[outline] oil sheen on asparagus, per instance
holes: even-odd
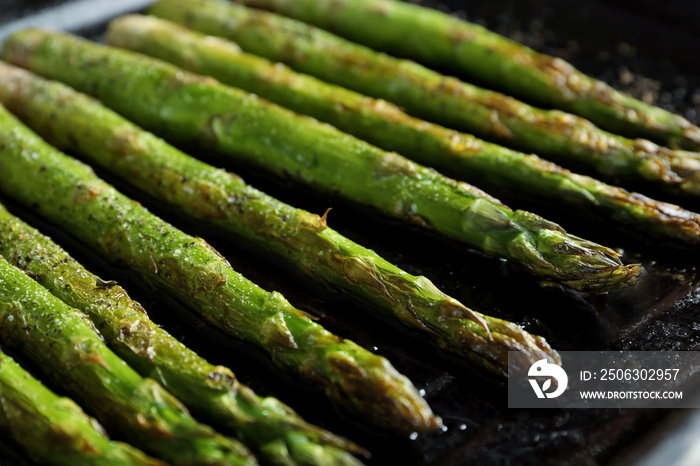
[[[206,321],[239,338],[252,344],[265,353],[279,366],[326,390],[331,397],[368,421],[382,427],[400,432],[425,431],[438,428],[441,423],[408,379],[399,373],[387,360],[329,332],[303,312],[295,308],[279,293],[265,291],[233,270],[229,263],[203,240],[186,234],[151,213],[97,177],[89,167],[65,155],[46,143],[0,106],[0,190],[61,227],[110,261],[134,270],[144,282],[169,293],[200,314]]]
[[[700,128],[679,115],[641,101],[617,91],[605,82],[589,77],[562,59],[540,53],[476,24],[468,22],[442,12],[403,1],[389,0],[234,0],[245,5],[269,9],[323,28],[351,40],[391,54],[453,71],[466,77],[474,77],[519,98],[547,108],[558,108],[584,117],[600,127],[625,136],[646,138],[662,144],[700,151]]]
[[[56,298],[21,271],[0,257],[0,341],[9,348],[14,348],[41,369],[44,375],[67,392],[93,414],[106,427],[134,444],[174,465],[232,465],[252,465],[257,464],[248,450],[235,440],[224,437],[207,426],[197,423],[187,412],[180,402],[153,380],[141,377],[105,345],[87,317]],[[2,144],[7,147],[17,144],[14,139],[2,137]],[[0,117],[0,126],[5,126],[7,120],[4,115]]]
[[[212,79],[189,73],[166,63],[138,54],[100,45],[65,34],[36,30],[26,30],[14,34],[5,43],[3,55],[7,60],[49,77],[61,80],[81,91],[92,94],[125,116],[156,133],[181,142],[195,143],[282,176],[372,207],[387,215],[412,223],[495,256],[512,260],[534,274],[580,290],[601,292],[625,286],[639,275],[638,265],[622,265],[616,251],[567,234],[561,227],[529,212],[511,210],[473,186],[457,182],[395,154],[386,152],[319,122],[296,114],[236,89],[225,86]]]
[[[483,89],[437,73],[408,60],[397,59],[351,42],[310,25],[264,11],[213,0],[160,0],[150,9],[151,13],[212,35],[222,36],[234,41],[245,50],[272,60],[286,63],[294,69],[373,97],[382,98],[400,105],[410,114],[516,149],[534,153],[557,162],[571,169],[594,171],[606,176],[637,182],[647,182],[662,185],[676,192],[695,196],[700,195],[700,154],[665,148],[643,139],[627,139],[601,130],[585,119],[556,110],[541,110],[501,94]]]
[[[193,413],[206,419],[223,431],[234,434],[266,464],[284,466],[300,465],[309,466],[356,466],[360,464],[347,450],[363,453],[362,449],[317,427],[307,424],[288,407],[273,397],[260,398],[250,389],[238,382],[230,369],[210,364],[150,320],[142,306],[131,299],[125,290],[112,281],[101,279],[87,270],[52,240],[12,215],[0,204],[0,255],[13,265],[21,269],[59,299],[88,315],[112,350],[143,376],[153,378],[186,405]]]
[[[538,198],[577,209],[592,216],[617,223],[648,240],[695,247],[700,246],[700,216],[674,205],[654,200],[567,170],[533,155],[527,155],[409,116],[390,103],[373,99],[294,71],[283,65],[243,52],[231,42],[189,30],[171,22],[148,16],[131,15],[113,20],[108,30],[107,41],[111,44],[163,59],[194,72],[211,76],[225,83],[256,94],[295,111],[310,115],[387,150],[393,150],[416,161],[454,174],[459,178],[482,187],[491,187]]]
[[[23,451],[37,464],[61,466],[121,466],[125,465],[142,466],[166,466],[162,462],[148,457],[138,450],[124,443],[110,441],[102,428],[96,420],[87,416],[79,406],[69,398],[58,396],[33,377],[16,362],[0,350],[0,433],[22,447]]]
[[[174,204],[187,214],[214,224],[276,254],[313,278],[342,289],[377,309],[434,339],[441,347],[471,359],[482,367],[499,375],[507,375],[509,351],[522,351],[532,363],[543,358],[558,362],[558,356],[542,338],[531,336],[515,324],[474,312],[438,290],[427,278],[411,275],[325,225],[325,219],[285,204],[247,185],[238,177],[192,158],[132,124],[94,100],[57,82],[51,82],[23,70],[0,63],[0,101],[33,129],[57,147],[78,153],[153,196]],[[242,200],[235,206],[226,202],[231,196]]]

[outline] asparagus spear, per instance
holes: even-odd
[[[692,246],[700,246],[700,216],[674,205],[650,199],[601,182],[592,178],[575,174],[535,156],[520,153],[411,117],[392,104],[376,100],[293,71],[286,67],[243,52],[233,43],[188,30],[173,23],[152,17],[132,15],[114,20],[108,29],[107,40],[111,44],[163,59],[194,72],[211,76],[227,84],[241,88],[298,112],[308,114],[388,150],[394,150],[416,161],[455,173],[462,179],[477,184],[482,183],[560,203],[626,226],[646,237]],[[20,91],[10,91],[13,96]]]
[[[484,368],[500,375],[508,375],[508,351],[522,351],[532,363],[544,358],[559,362],[558,356],[541,337],[533,337],[514,324],[474,312],[438,290],[427,278],[411,275],[328,227],[321,228],[325,221],[318,216],[285,204],[243,183],[241,179],[192,158],[132,124],[92,99],[56,82],[49,82],[20,69],[0,64],[0,102],[20,117],[32,128],[57,146],[80,154],[153,196],[175,204],[187,214],[212,223],[274,253],[314,279],[342,289],[373,307],[432,337],[441,347],[472,359]],[[224,201],[232,197],[242,200],[234,206]],[[59,254],[52,262],[64,262]],[[35,258],[28,266],[37,267]],[[19,227],[13,225],[11,229],[16,233]],[[3,218],[0,214],[0,236]],[[314,228],[299,228],[301,224]],[[171,389],[183,401],[184,397]],[[31,245],[42,242],[34,239]]]
[[[132,268],[147,283],[170,293],[197,312],[210,323],[266,352],[274,363],[325,389],[331,397],[376,425],[400,432],[426,431],[437,428],[442,424],[406,377],[398,373],[387,360],[329,332],[303,312],[295,308],[278,293],[265,291],[233,270],[226,260],[202,239],[193,237],[175,228],[120,193],[96,176],[89,167],[61,153],[44,142],[2,108],[0,121],[0,189],[65,229],[111,261]],[[236,204],[236,198],[226,201]]]
[[[124,443],[110,441],[101,427],[96,421],[85,414],[78,405],[68,398],[58,396],[34,378],[12,359],[0,350],[0,431],[22,447],[26,454],[39,464],[79,466],[86,465],[165,465],[159,461],[148,457],[138,450]]]
[[[150,320],[141,305],[131,299],[123,288],[110,281],[103,280],[88,271],[50,239],[12,215],[0,204],[0,253],[8,262],[24,271],[54,295],[69,305],[86,313],[90,318],[113,351],[145,377],[151,377],[182,401],[193,412],[233,434],[254,451],[267,465],[360,465],[345,449],[364,454],[362,449],[324,430],[306,423],[287,406],[272,397],[263,398],[256,396],[252,390],[238,382],[230,369],[210,364]]]
[[[142,378],[106,347],[86,316],[53,296],[21,271],[0,257],[0,339],[7,347],[15,347],[40,367],[46,376],[65,389],[92,412],[107,428],[119,433],[131,442],[173,464],[182,465],[251,465],[256,463],[245,448],[235,440],[224,437],[192,419],[180,403],[153,380]],[[5,146],[17,145],[17,141],[11,137],[2,139]],[[7,122],[6,117],[0,117],[3,127]]]
[[[700,195],[700,158],[698,154],[664,148],[643,139],[630,140],[601,130],[587,120],[559,111],[538,109],[501,94],[485,90],[437,73],[407,60],[399,60],[345,40],[309,25],[270,13],[224,2],[204,0],[161,0],[151,8],[150,13],[206,33],[225,37],[236,42],[246,51],[288,64],[296,70],[368,95],[389,100],[405,108],[410,114],[517,149],[536,153],[571,168],[591,170],[610,177],[655,183],[689,195]]]
[[[476,188],[450,179],[395,154],[385,152],[318,122],[298,115],[245,93],[145,56],[104,46],[64,34],[28,29],[15,34],[5,42],[4,55],[8,60],[50,77],[59,79],[84,92],[90,93],[135,122],[175,140],[196,143],[272,172],[373,207],[385,214],[431,230],[497,257],[513,260],[534,274],[580,290],[601,292],[625,286],[640,273],[637,265],[622,266],[615,251],[567,234],[559,226],[528,212],[511,210]]]
[[[323,28],[351,40],[396,56],[410,58],[429,65],[449,68],[455,72],[480,79],[513,95],[541,106],[559,108],[586,118],[604,129],[631,137],[647,138],[663,144],[700,151],[700,128],[679,115],[645,103],[615,90],[605,82],[589,77],[562,59],[543,54],[477,25],[435,10],[401,1],[389,0],[234,0],[247,5],[268,9]]]

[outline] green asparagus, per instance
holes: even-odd
[[[264,291],[233,270],[226,260],[203,240],[186,234],[152,214],[97,177],[89,167],[63,154],[47,144],[7,112],[3,106],[0,118],[0,190],[63,228],[110,261],[133,269],[145,283],[166,291],[200,314],[206,321],[266,352],[274,363],[325,389],[331,397],[376,425],[400,432],[427,431],[442,425],[412,384],[385,359],[329,332],[303,312],[293,307],[280,293]],[[239,200],[234,198],[227,201],[236,204]]]
[[[604,129],[630,137],[641,137],[672,146],[678,146],[693,150],[700,150],[700,128],[682,117],[619,92],[606,83],[589,77],[562,59],[540,53],[480,26],[432,9],[397,0],[234,0],[247,5],[273,10],[325,29],[351,40],[393,55],[409,58],[434,66],[445,67],[464,76],[475,77],[510,94],[540,106],[559,108],[586,118]]]
[[[205,0],[161,0],[151,8],[150,13],[206,33],[225,37],[236,42],[246,51],[285,63],[297,70],[374,97],[387,99],[405,108],[410,114],[517,149],[535,153],[574,169],[585,169],[621,179],[659,184],[677,192],[695,196],[700,195],[700,158],[699,154],[664,148],[644,139],[630,140],[601,130],[586,120],[560,111],[538,109],[501,94],[479,88],[429,70],[413,62],[393,58],[345,40],[312,26],[267,12],[224,2]]]
[[[222,436],[191,418],[179,401],[151,379],[142,378],[106,347],[86,316],[56,298],[21,271],[0,257],[0,340],[8,347],[14,347],[43,370],[43,374],[62,387],[87,408],[110,430],[118,432],[132,443],[172,464],[181,465],[249,465],[256,464],[249,452],[237,441]],[[1,138],[5,147],[18,144],[16,140]],[[0,126],[6,126],[6,117],[0,117]]]
[[[4,43],[3,56],[10,61],[49,77],[61,80],[81,91],[92,94],[125,116],[145,127],[178,141],[198,144],[275,173],[372,207],[387,215],[412,223],[479,249],[490,255],[512,260],[534,274],[580,290],[601,292],[625,286],[637,277],[640,271],[637,265],[622,265],[615,251],[567,234],[559,226],[528,212],[511,210],[476,188],[450,179],[393,153],[388,153],[326,125],[261,100],[256,96],[222,85],[215,80],[186,72],[169,64],[134,53],[100,45],[65,34],[36,30],[25,30],[14,34]]]
[[[558,356],[542,338],[532,336],[514,324],[474,312],[437,290],[427,278],[411,275],[328,227],[319,216],[287,205],[243,183],[240,178],[195,160],[125,120],[92,99],[56,82],[49,82],[23,70],[0,63],[0,102],[23,119],[25,123],[58,147],[78,153],[153,196],[176,205],[187,214],[206,221],[235,234],[277,255],[313,278],[342,289],[373,307],[432,337],[443,348],[472,359],[484,368],[500,375],[508,375],[508,351],[522,351],[532,363],[543,358],[559,362]],[[242,200],[235,206],[224,201],[232,196]],[[37,267],[35,258],[28,266]]]
[[[394,150],[414,160],[457,174],[461,179],[477,185],[481,183],[563,204],[623,225],[646,237],[692,246],[700,246],[700,216],[676,206],[653,200],[569,171],[537,157],[520,153],[411,117],[392,104],[376,100],[293,71],[286,67],[243,52],[233,43],[188,30],[173,23],[152,17],[132,15],[112,21],[107,33],[107,41],[111,44],[163,59],[194,72],[211,76],[227,84],[241,88],[298,112],[310,115],[387,150]]]
[[[153,378],[185,404],[191,411],[233,434],[254,451],[268,465],[311,465],[320,466],[361,464],[344,450],[364,453],[362,449],[319,428],[307,424],[288,407],[273,397],[259,398],[252,390],[238,382],[230,369],[210,364],[151,321],[140,304],[130,299],[126,291],[111,281],[101,279],[88,271],[50,239],[10,214],[0,204],[0,253],[8,262],[24,271],[50,292],[69,305],[86,313],[106,340],[109,347],[143,376]]]
[[[126,464],[137,466],[144,465],[156,466],[165,464],[157,460],[149,458],[141,452],[126,444],[110,441],[99,424],[93,419],[89,417],[70,399],[58,396],[34,378],[12,359],[0,351],[0,431],[22,447],[28,456],[38,464],[65,465],[69,466],[108,465],[122,466]]]

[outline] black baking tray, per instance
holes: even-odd
[[[590,409],[522,410],[508,409],[504,382],[492,379],[433,347],[429,342],[344,297],[314,285],[268,257],[265,251],[253,250],[216,231],[187,220],[170,209],[130,189],[98,170],[104,177],[185,231],[205,237],[230,260],[234,267],[265,288],[279,290],[297,306],[319,316],[323,325],[390,359],[398,369],[411,378],[446,424],[446,431],[412,438],[395,437],[372,429],[332,406],[319,392],[273,369],[260,354],[211,328],[163,294],[152,291],[121,270],[114,269],[56,229],[4,198],[0,198],[12,211],[50,235],[103,278],[115,278],[145,305],[154,320],[214,363],[226,365],[261,394],[278,396],[310,421],[353,439],[373,452],[369,465],[513,465],[530,464],[673,465],[692,458],[694,441],[700,435],[700,416],[693,410]],[[558,350],[700,350],[700,274],[696,265],[698,253],[675,249],[672,244],[650,244],[600,222],[573,216],[564,208],[545,205],[504,192],[496,192],[509,206],[532,210],[563,225],[570,232],[622,250],[626,261],[640,261],[645,271],[638,285],[597,297],[544,284],[504,262],[446,244],[333,199],[316,197],[297,187],[279,183],[245,167],[225,167],[242,174],[248,182],[296,206],[320,213],[333,206],[329,224],[353,239],[372,248],[410,272],[427,276],[446,292],[480,312],[516,321],[533,333],[543,335]],[[581,69],[643,99],[662,105],[700,123],[700,29],[700,3],[679,1],[571,0],[468,0],[429,4],[480,23],[542,51],[563,57]],[[122,11],[137,11],[141,5],[97,0],[62,2],[0,0],[0,34],[39,20],[40,25],[67,29],[99,41],[106,20]],[[0,439],[0,464],[29,464],[11,445]],[[683,200],[682,206],[700,211],[700,202]],[[81,15],[69,14],[80,7]]]

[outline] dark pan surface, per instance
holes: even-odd
[[[266,288],[279,290],[300,308],[321,315],[321,322],[332,330],[382,354],[424,390],[432,408],[445,420],[447,431],[411,439],[393,437],[368,429],[336,409],[317,392],[272,369],[260,355],[210,328],[162,294],[147,289],[123,271],[113,269],[64,235],[4,198],[0,198],[12,211],[47,233],[104,278],[115,278],[146,306],[153,319],[214,363],[229,365],[240,378],[262,394],[276,395],[308,419],[364,445],[374,454],[369,465],[403,464],[414,465],[629,464],[663,441],[682,437],[690,411],[644,410],[508,410],[504,383],[474,372],[470,367],[440,352],[424,340],[358,306],[341,295],[330,294],[267,258],[264,251],[255,251],[218,232],[204,228],[100,173],[125,192],[186,231],[205,237],[230,260],[235,268]],[[329,221],[333,227],[373,249],[413,273],[424,274],[450,295],[479,311],[515,321],[534,333],[542,335],[558,350],[620,349],[633,350],[700,350],[700,295],[696,253],[676,250],[670,245],[648,245],[600,223],[572,216],[565,209],[545,206],[503,193],[496,193],[511,207],[530,209],[559,223],[572,233],[624,250],[626,261],[642,261],[646,273],[636,286],[602,296],[592,296],[543,285],[530,276],[501,261],[486,258],[379,219],[335,200],[311,195],[296,187],[281,184],[242,167],[228,166],[252,184],[296,206],[320,213],[333,206]],[[444,1],[440,7],[483,24],[538,49],[565,58],[583,70],[641,98],[675,110],[698,123],[700,119],[700,44],[697,20],[700,4],[672,1],[499,0]],[[43,1],[0,0],[0,28],[28,10],[42,7]],[[23,464],[22,458],[0,440],[0,464]],[[98,40],[100,31],[87,24],[83,33]],[[700,211],[700,202],[684,202],[683,206]],[[675,459],[688,450],[674,448]]]

